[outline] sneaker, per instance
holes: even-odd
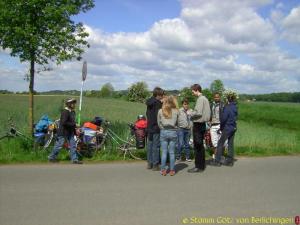
[[[193,161],[189,158],[187,158],[186,160],[187,162],[191,162]]]
[[[210,166],[220,167],[222,165],[221,162],[220,162],[216,160],[211,160],[209,163]]]
[[[152,164],[150,163],[147,164],[147,169],[152,169]]]
[[[166,176],[167,174],[167,170],[163,169],[165,170],[161,170],[160,172],[162,176]]]
[[[48,158],[48,161],[52,163],[55,163],[60,162],[56,159]]]
[[[72,160],[72,164],[83,164],[83,162],[78,160],[74,160],[73,162]]]
[[[232,167],[234,165],[234,161],[231,159],[226,158],[222,163],[222,165],[227,166],[228,166]]]
[[[171,175],[169,176],[174,176],[176,172],[174,171],[176,170],[170,170],[169,174]]]
[[[189,168],[188,173],[200,173],[204,171],[200,169],[195,167],[195,168],[190,169]]]
[[[152,168],[152,171],[159,171],[160,170],[158,165],[154,165]]]

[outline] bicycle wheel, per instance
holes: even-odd
[[[46,134],[45,137],[45,143],[43,147],[43,150],[48,151],[50,146],[54,144],[54,138],[55,140],[54,136],[54,132],[52,130],[51,132]]]
[[[132,158],[137,160],[141,160],[141,158],[137,156],[136,140],[134,135],[129,134],[128,138],[127,139],[126,143],[122,144],[119,146],[119,150],[123,153],[123,158],[125,159],[127,154],[131,156]]]
[[[105,150],[105,144],[107,137],[108,133],[107,135],[107,130],[104,130],[106,131],[101,134],[97,134],[96,136],[96,140],[95,153],[96,153],[101,150]]]
[[[2,139],[11,137],[11,136],[7,134],[5,135],[0,137],[0,140],[2,140]]]
[[[137,149],[135,148],[130,150],[129,149],[129,153],[131,157],[137,160],[142,160],[142,158],[141,158],[137,156],[136,157],[137,151]]]

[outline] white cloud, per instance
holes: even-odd
[[[154,24],[149,33],[151,40],[156,43],[156,44],[159,48],[182,51],[190,50],[192,46],[192,35],[188,27],[183,20],[176,18],[178,19],[170,19],[162,20]]]
[[[292,9],[289,15],[285,17],[282,21],[282,27],[283,29],[282,38],[286,39],[291,42],[298,44],[300,44],[300,6],[296,8],[294,8]]]
[[[199,42],[201,43],[200,47],[208,47],[209,49],[216,48],[225,51],[246,51],[249,49],[249,45],[260,46],[264,45],[273,40],[274,32],[272,25],[261,17],[255,12],[254,8],[247,6],[247,4],[240,4],[244,1],[233,1],[229,3],[228,1],[218,1],[188,1],[193,2],[192,7],[187,7],[182,10],[182,17],[194,32],[194,34]]]
[[[126,89],[133,83],[139,81],[146,81],[151,89],[158,85],[166,89],[179,89],[194,83],[198,83],[207,88],[214,79],[222,79],[227,87],[231,87],[243,93],[259,93],[283,91],[300,91],[300,59],[289,55],[278,47],[276,43],[281,37],[291,41],[297,42],[299,33],[299,7],[292,10],[286,17],[281,10],[285,3],[274,5],[269,19],[263,17],[257,12],[260,7],[272,4],[273,1],[265,0],[233,0],[229,1],[211,0],[182,0],[182,11],[178,18],[157,21],[148,31],[139,33],[107,33],[96,28],[90,27],[87,23],[86,28],[90,34],[88,40],[91,45],[84,55],[84,59],[88,61],[88,75],[85,85],[85,89],[99,89],[104,83],[111,82],[116,89]],[[41,73],[37,76],[36,85],[36,90],[63,89],[80,89],[81,79],[81,70],[82,62],[65,62],[60,66],[55,66],[53,71]],[[16,78],[15,77],[5,84],[1,83],[0,89],[8,89]],[[1,70],[8,67],[12,70],[11,66],[3,64],[0,57]],[[12,72],[0,73],[5,74]]]

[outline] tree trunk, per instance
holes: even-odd
[[[33,134],[33,130],[34,112],[34,78],[34,69],[35,63],[34,58],[34,54],[33,52],[31,59],[30,65],[30,69],[29,90],[29,132],[32,138]]]

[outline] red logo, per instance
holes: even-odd
[[[300,216],[295,216],[295,224],[298,225],[300,224]]]

